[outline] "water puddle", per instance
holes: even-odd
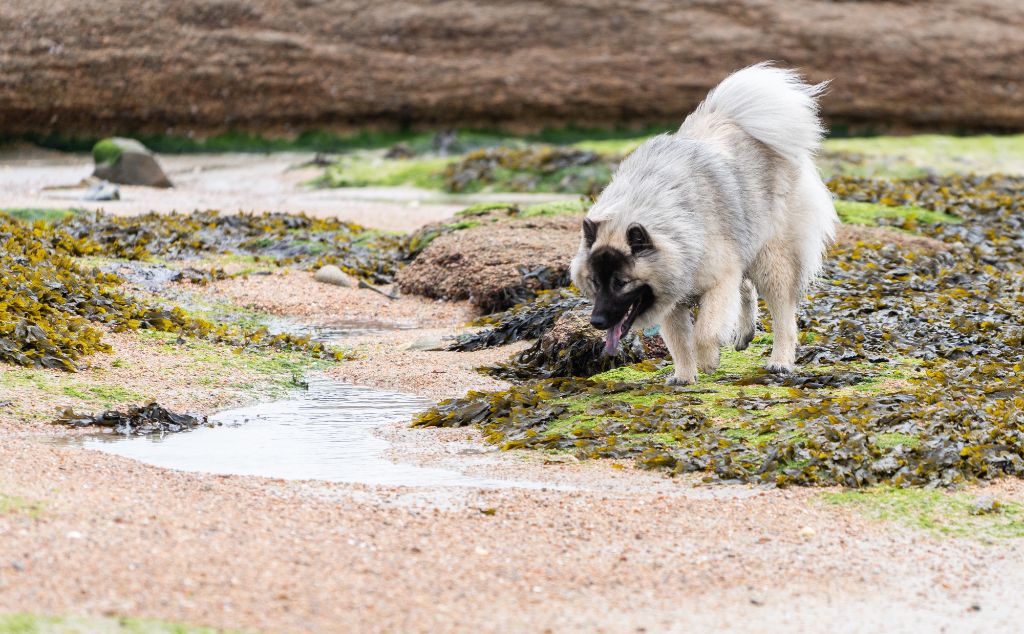
[[[306,479],[379,485],[428,487],[529,488],[562,488],[544,483],[472,477],[455,471],[392,462],[382,457],[390,443],[372,433],[374,429],[386,424],[407,420],[430,405],[429,401],[418,397],[341,383],[323,378],[310,378],[309,389],[289,399],[224,411],[209,418],[220,426],[163,436],[128,437],[109,433],[60,439],[61,443],[107,452],[165,468],[228,475],[247,475],[299,480]]]
[[[283,317],[272,317],[265,324],[270,334],[288,334],[309,337],[311,340],[331,345],[343,345],[348,338],[399,330],[414,329],[417,324],[408,324],[371,320],[336,320],[326,324],[315,325],[303,323],[297,320]]]

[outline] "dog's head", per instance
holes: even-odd
[[[615,354],[620,339],[637,323],[643,323],[657,299],[652,266],[657,259],[657,246],[644,226],[634,222],[622,231],[617,231],[610,223],[596,222],[588,218],[583,220],[583,236],[580,249],[572,264],[571,271],[574,284],[595,303],[590,322],[596,328],[607,331],[605,353]]]

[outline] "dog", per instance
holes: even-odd
[[[741,69],[723,80],[674,132],[652,137],[627,156],[583,220],[581,243],[570,267],[572,281],[593,303],[590,324],[606,332],[605,353],[615,354],[620,338],[631,329],[658,326],[675,364],[668,384],[694,384],[698,372],[713,373],[719,365],[721,346],[732,343],[738,351],[746,348],[754,337],[760,296],[770,312],[774,341],[766,370],[783,373],[793,370],[798,333],[796,311],[799,300],[821,268],[824,252],[833,239],[837,220],[833,200],[812,160],[824,134],[816,102],[829,82],[809,86],[795,71],[779,68],[767,62]]]

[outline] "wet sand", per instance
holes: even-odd
[[[607,461],[580,464],[537,453],[495,451],[473,430],[417,430],[398,423],[381,429],[391,460],[458,470],[481,477],[527,479],[551,484],[549,490],[389,487],[187,473],[153,467],[113,455],[45,444],[42,439],[69,432],[44,425],[19,423],[0,407],[0,494],[39,503],[38,510],[0,512],[0,611],[141,616],[270,632],[397,631],[420,632],[652,631],[819,632],[1013,631],[1024,614],[1017,598],[1024,578],[1024,546],[1018,541],[983,542],[948,538],[862,518],[848,509],[821,503],[820,491],[701,484],[696,477],[671,478]],[[311,323],[328,323],[339,318],[390,322],[405,329],[354,337],[349,344],[360,358],[332,367],[326,374],[347,381],[395,389],[436,399],[503,384],[473,371],[476,366],[501,360],[524,345],[467,354],[424,349],[459,331],[470,314],[467,306],[406,298],[393,303],[367,290],[341,289],[312,282],[304,272],[215,283],[209,291],[216,296]],[[223,406],[182,370],[149,374],[147,395],[194,410],[211,411]],[[1004,500],[1024,500],[1022,481],[1005,480],[977,491]],[[119,354],[147,355],[146,347],[116,337],[109,339]],[[108,363],[110,381],[133,381]],[[42,412],[56,404],[32,404]]]

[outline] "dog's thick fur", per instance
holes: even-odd
[[[674,133],[657,136],[645,142],[626,158],[587,215],[580,247],[571,267],[573,282],[595,302],[591,324],[608,332],[607,349],[612,352],[626,329],[658,325],[675,363],[674,384],[694,383],[698,369],[709,374],[718,367],[721,346],[729,342],[743,350],[754,336],[760,295],[771,314],[774,344],[766,369],[786,372],[793,368],[797,338],[796,307],[807,285],[820,269],[824,251],[833,238],[836,217],[831,197],[812,160],[823,135],[816,99],[827,84],[808,85],[794,72],[762,63],[736,72],[720,83]],[[692,308],[699,307],[694,322]]]

